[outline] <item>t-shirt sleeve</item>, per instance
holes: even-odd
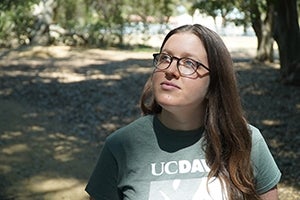
[[[256,181],[256,189],[259,194],[261,194],[265,193],[277,185],[280,180],[281,176],[281,173],[268,147],[264,139],[259,130],[253,127],[252,128],[252,138],[253,136],[252,154],[251,154],[254,170],[254,174]]]
[[[85,189],[88,194],[96,200],[120,200],[119,191],[117,186],[118,176],[118,169],[117,162],[106,144],[103,148],[102,150],[97,163]]]

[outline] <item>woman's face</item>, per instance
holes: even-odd
[[[155,98],[158,104],[162,106],[164,110],[180,108],[195,110],[193,109],[203,109],[203,101],[207,93],[210,80],[208,71],[200,66],[196,73],[188,77],[181,76],[177,68],[177,60],[175,58],[167,69],[161,70],[155,69],[153,74],[152,81],[153,90]],[[173,35],[168,39],[163,47],[161,52],[179,58],[190,58],[203,64],[209,67],[208,64],[206,51],[200,39],[196,35],[186,32],[188,33],[177,33]]]

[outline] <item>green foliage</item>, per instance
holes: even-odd
[[[151,33],[149,31],[149,24],[153,24],[166,23],[173,14],[177,12],[177,6],[188,4],[188,0],[146,0],[142,1],[138,0],[55,0],[55,4],[50,10],[54,12],[53,19],[47,20],[45,25],[50,27],[42,30],[49,32],[53,44],[62,43],[72,45],[83,44],[100,46],[107,45],[111,45],[115,43],[124,44],[124,36],[136,32],[143,33],[145,41]],[[14,46],[31,42],[33,37],[39,32],[37,28],[40,28],[41,20],[33,11],[38,5],[45,4],[49,1],[41,0],[0,0],[0,46]]]
[[[0,3],[0,11],[4,11],[13,10],[13,9],[18,7],[27,8],[34,4],[35,3],[39,2],[39,0],[1,0]]]
[[[223,26],[226,26],[227,21],[228,22],[233,22],[237,25],[244,25],[242,26],[247,27],[251,24],[250,15],[252,14],[249,8],[257,1],[262,2],[259,0],[194,0],[190,9],[190,13],[193,14],[197,9],[202,13],[212,17],[215,18],[218,16],[221,16],[223,20]],[[241,12],[240,13],[240,15],[232,17],[230,14],[234,12],[235,11]]]
[[[204,13],[215,18],[216,17],[220,14],[221,14],[222,18],[224,15],[224,17],[233,10],[236,6],[237,1],[233,0],[198,0],[194,2],[192,8],[191,7],[191,12],[193,12],[197,9],[199,9],[201,13]]]
[[[29,42],[30,34],[31,31],[34,27],[34,18],[31,11],[32,6],[37,0],[27,0],[29,1],[17,0],[12,1],[10,0],[2,0],[0,3],[0,46],[9,46],[15,43],[24,44]],[[9,44],[8,41],[13,41]]]

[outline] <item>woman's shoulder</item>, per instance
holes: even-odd
[[[264,138],[260,130],[256,127],[250,124],[248,124],[248,128],[250,132],[252,139],[252,144],[255,145],[255,144],[261,142],[259,141],[264,141]]]
[[[153,116],[151,115],[145,115],[147,116],[142,116],[137,119],[133,121],[127,125],[115,131],[106,138],[107,142],[116,141],[120,140],[124,141],[124,138],[130,138],[135,137],[142,134],[139,133],[147,132],[153,129]]]

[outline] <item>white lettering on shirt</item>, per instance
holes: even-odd
[[[151,169],[152,175],[156,176],[160,176],[164,174],[170,174],[168,175],[175,174],[180,174],[202,172],[208,172],[211,170],[210,169],[207,165],[205,159],[194,159],[193,161],[185,160],[174,161],[155,163],[151,163]]]

